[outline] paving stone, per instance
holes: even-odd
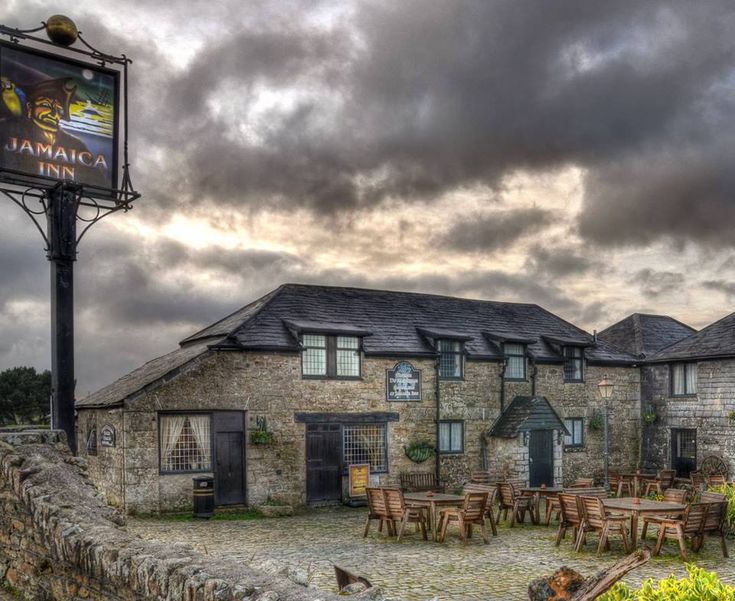
[[[591,537],[584,552],[577,554],[572,551],[568,536],[558,549],[554,544],[556,527],[532,526],[526,524],[512,529],[501,524],[498,537],[491,537],[489,545],[484,545],[477,534],[467,546],[460,544],[456,531],[451,531],[444,545],[424,540],[412,530],[400,543],[381,534],[372,526],[367,538],[362,537],[366,510],[338,507],[313,510],[293,517],[244,521],[174,522],[165,520],[129,519],[129,529],[144,538],[170,543],[185,542],[210,555],[234,558],[260,569],[277,564],[282,568],[307,569],[310,585],[333,592],[336,588],[333,564],[338,565],[365,577],[383,589],[386,595],[398,597],[406,601],[424,601],[436,596],[440,601],[493,600],[527,599],[527,584],[535,577],[549,575],[562,565],[566,565],[588,576],[615,563],[624,555],[623,547],[614,540],[611,552],[596,556],[596,540]],[[635,588],[648,578],[661,579],[673,574],[679,577],[686,575],[684,564],[679,560],[676,545],[670,544],[664,550],[664,554],[628,575],[624,581]],[[709,538],[704,549],[698,556],[690,552],[689,559],[698,565],[717,572],[727,582],[735,583],[735,560],[722,559],[717,541]]]

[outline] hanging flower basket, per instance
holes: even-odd
[[[422,463],[435,455],[435,448],[429,441],[416,441],[407,446],[404,446],[404,451],[407,457],[412,461],[416,463]]]

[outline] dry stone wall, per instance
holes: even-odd
[[[238,600],[267,601],[336,601],[338,596],[296,584],[284,576],[265,574],[230,560],[211,560],[195,552],[187,545],[165,545],[145,541],[128,533],[124,526],[124,518],[120,513],[104,504],[101,493],[88,483],[86,462],[69,454],[63,433],[55,431],[28,431],[16,433],[0,433],[0,582],[20,594],[23,598],[41,601],[81,601],[86,600],[135,601],[230,601]],[[364,598],[378,598],[373,588]]]

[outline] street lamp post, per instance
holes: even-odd
[[[604,428],[604,486],[607,492],[610,492],[609,479],[609,444],[608,421],[608,403],[610,398],[611,398],[614,386],[613,382],[609,380],[607,374],[605,374],[602,379],[597,385],[602,399],[604,400],[604,418],[603,422]]]

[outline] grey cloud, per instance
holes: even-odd
[[[538,277],[563,278],[584,273],[594,268],[600,271],[604,270],[604,263],[589,255],[589,249],[585,250],[563,245],[536,245],[530,249],[526,262],[526,269]]]
[[[735,297],[735,282],[720,279],[718,280],[709,280],[702,283],[703,287],[707,289],[716,291],[721,292],[729,298]]]
[[[629,280],[632,283],[638,284],[643,294],[648,297],[656,297],[673,292],[677,290],[681,290],[686,278],[684,274],[666,271],[656,271],[649,268],[645,268],[636,272]]]
[[[491,214],[471,215],[461,219],[454,223],[445,234],[440,237],[440,241],[443,245],[458,251],[490,251],[502,248],[523,236],[538,231],[553,222],[552,212],[536,208],[501,211],[497,211]]]

